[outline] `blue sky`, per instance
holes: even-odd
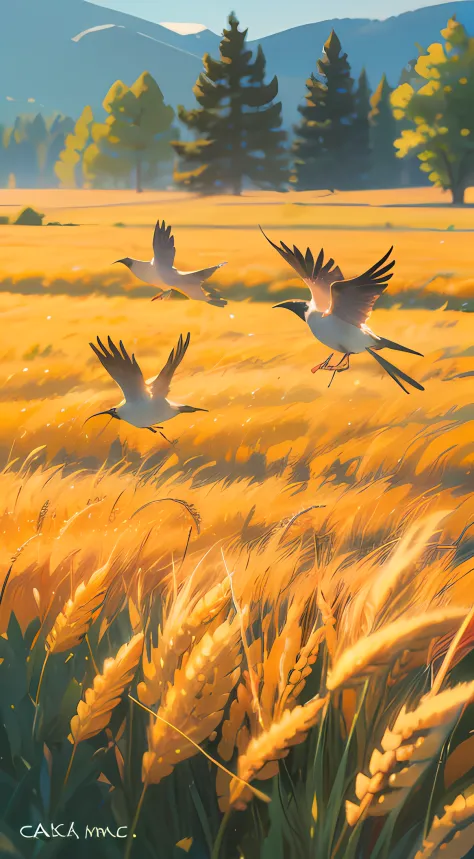
[[[99,5],[130,13],[155,22],[193,22],[200,23],[217,33],[221,32],[227,12],[233,7],[243,24],[249,27],[251,38],[257,38],[297,25],[335,17],[359,17],[384,18],[424,6],[438,5],[446,0],[386,0],[334,0],[329,4],[320,0],[256,0],[198,0],[175,0],[171,3],[158,0],[94,0]]]

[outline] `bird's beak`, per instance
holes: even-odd
[[[288,300],[274,305],[272,309],[281,308],[290,310],[294,312],[298,312],[298,306],[302,303],[297,300]]]
[[[128,258],[123,258],[116,261],[112,264],[116,264],[120,263],[124,265],[129,268],[130,268],[131,263],[132,261],[131,259],[127,257]]]
[[[109,409],[111,410],[102,411],[98,413],[92,415],[88,418],[84,422],[83,426],[89,421],[93,418],[103,415],[108,415],[112,417],[115,417],[113,409]]]
[[[295,299],[297,300],[288,300],[277,304],[273,306],[273,309],[278,308],[283,308],[291,311],[297,315],[301,319],[305,322],[305,312],[307,311],[308,307],[307,303],[303,301]]]

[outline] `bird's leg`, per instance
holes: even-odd
[[[331,368],[329,368],[333,370],[333,374],[329,383],[328,388],[330,388],[332,384],[337,373],[346,371],[350,369],[350,353],[346,353],[338,364]],[[346,362],[345,366],[341,366],[345,363]]]
[[[171,295],[172,294],[172,290],[170,288],[169,290],[163,291],[153,298],[152,301],[160,300],[164,300],[168,299]]]
[[[162,431],[163,427],[158,425],[154,425],[156,426],[151,430],[155,433],[159,431],[161,436],[162,436],[167,443],[171,446],[175,446],[178,442],[177,440],[172,441],[167,438]]]
[[[331,353],[323,362],[317,365],[311,369],[312,374],[313,373],[317,373],[316,372],[323,369],[327,369],[331,359],[335,353]]]
[[[179,440],[176,440],[172,441],[167,438],[161,430],[160,433],[160,434],[169,445],[170,443],[170,446],[174,446],[177,445],[178,441]]]

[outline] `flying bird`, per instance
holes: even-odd
[[[356,278],[346,279],[332,258],[325,263],[323,249],[315,260],[309,247],[304,256],[295,245],[292,250],[282,242],[280,248],[261,231],[272,246],[298,274],[311,291],[311,301],[290,300],[274,305],[291,311],[307,323],[314,337],[333,350],[326,360],[312,369],[313,373],[321,369],[332,370],[331,385],[336,373],[350,369],[350,356],[367,351],[405,392],[409,393],[402,381],[423,392],[423,386],[377,353],[382,349],[390,349],[423,357],[421,353],[377,335],[368,327],[367,323],[377,299],[382,295],[393,275],[394,260],[387,262],[392,252],[393,247],[376,263]],[[330,364],[335,351],[343,354],[338,364]]]
[[[163,290],[151,300],[161,300],[169,297],[173,289],[179,291],[190,299],[198,301],[204,301],[214,306],[223,307],[227,305],[227,301],[210,285],[204,286],[205,282],[220,268],[227,263],[222,262],[217,265],[204,269],[192,271],[180,271],[174,267],[174,263],[176,251],[174,238],[171,226],[166,226],[165,221],[157,221],[153,239],[153,257],[151,261],[138,260],[126,257],[115,262],[127,266],[138,279],[153,286],[160,287],[163,283],[171,288],[167,290]]]
[[[134,354],[130,357],[121,340],[118,348],[108,336],[108,350],[97,336],[97,346],[93,343],[89,344],[105,369],[122,390],[124,400],[117,406],[93,415],[85,421],[100,415],[109,415],[113,418],[124,421],[135,427],[147,429],[154,433],[163,430],[162,424],[181,413],[207,412],[205,409],[174,403],[167,398],[173,376],[184,357],[190,342],[189,332],[185,339],[180,335],[176,349],[172,350],[164,367],[158,375],[145,381]],[[169,440],[160,432],[167,442]]]

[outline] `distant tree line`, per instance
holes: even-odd
[[[283,190],[293,187],[302,190],[339,190],[421,184],[420,167],[426,181],[451,191],[455,203],[463,203],[465,190],[474,178],[474,40],[453,17],[441,34],[445,43],[435,43],[404,69],[398,87],[392,90],[384,74],[373,94],[364,69],[355,83],[349,61],[334,30],[330,33],[316,68],[307,81],[304,101],[298,108],[301,117],[291,137],[284,128],[277,77],[267,81],[265,56],[260,46],[254,54],[247,47],[247,30],[241,30],[235,14],[230,14],[217,57],[203,56],[203,69],[193,90],[197,107],[189,110],[167,106],[157,82],[146,71],[129,87],[121,81],[115,82],[104,99],[105,121],[96,121],[88,106],[75,123],[70,117],[19,116],[11,128],[0,128],[0,181],[1,185],[81,187],[134,187],[138,190],[172,183],[204,194],[229,193],[238,195],[247,187]]]

